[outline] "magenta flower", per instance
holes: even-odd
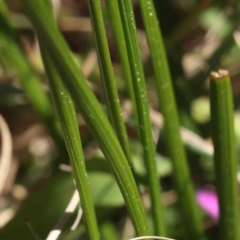
[[[218,198],[216,192],[210,190],[204,189],[202,189],[198,191],[197,190],[196,199],[198,203],[205,212],[211,217],[215,220],[218,220],[219,216],[219,211]]]

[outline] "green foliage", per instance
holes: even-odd
[[[217,2],[188,0],[172,1],[145,0],[106,0],[102,5],[100,0],[76,1],[53,1],[54,17],[50,9],[50,0],[0,0],[0,112],[7,121],[11,130],[14,149],[9,180],[0,202],[0,232],[0,239],[45,239],[62,216],[75,189],[80,193],[83,216],[75,231],[70,230],[78,211],[71,214],[58,239],[63,240],[90,239],[130,239],[136,236],[153,235],[179,239],[238,240],[239,210],[236,175],[239,168],[239,111],[240,97],[238,84],[240,55],[238,35],[239,17],[239,5],[236,1],[228,2],[221,1]],[[204,208],[202,202],[194,195],[203,189],[209,188],[218,194],[220,206],[219,224],[209,225],[210,210],[199,211],[198,203]],[[212,75],[211,87],[206,83],[210,70],[220,68],[227,68],[232,76],[233,97],[231,94],[229,77],[217,79]],[[71,168],[63,166],[72,173],[59,173],[60,162],[71,163]],[[4,217],[9,212],[14,214],[8,223]],[[93,49],[96,49],[98,68],[94,59]],[[21,189],[29,194],[21,198]],[[2,150],[0,144],[0,168],[2,160]],[[87,79],[83,74],[87,68]],[[57,108],[58,118],[53,110]],[[49,97],[51,92],[53,102]]]
[[[93,205],[90,195],[88,184],[88,178],[86,170],[85,165],[84,157],[79,132],[78,124],[75,111],[75,107],[69,94],[61,82],[57,73],[48,55],[44,50],[44,45],[40,40],[40,44],[42,48],[42,55],[45,66],[49,79],[49,83],[56,109],[62,129],[63,135],[73,170],[74,179],[80,196],[81,201],[81,205],[85,214],[85,217],[90,238],[95,239],[99,239],[99,233],[97,225],[97,222]]]
[[[162,36],[155,9],[152,0],[144,1],[146,0],[141,0],[140,5],[144,21],[148,42],[153,62],[154,73],[156,77],[157,89],[165,123],[165,128],[168,151],[173,163],[174,175],[176,187],[179,195],[183,195],[185,197],[180,198],[179,201],[185,226],[186,237],[189,239],[203,239],[203,228],[200,217],[194,197],[194,192],[192,183],[190,178],[190,174],[186,158],[185,150],[181,141],[178,114],[172,85],[172,81],[170,73]],[[161,235],[159,231],[157,235]]]
[[[211,120],[213,136],[213,140],[215,149],[214,155],[216,175],[216,181],[219,200],[220,215],[219,226],[219,239],[225,240],[230,239],[238,240],[240,235],[239,226],[239,212],[238,189],[238,185],[236,177],[237,173],[237,165],[236,148],[233,117],[233,105],[232,94],[229,75],[228,71],[224,70],[220,70],[217,72],[212,72],[211,75]]]
[[[161,198],[161,194],[160,185],[157,176],[155,156],[155,148],[152,135],[150,118],[146,86],[141,57],[138,44],[135,19],[133,12],[132,2],[129,0],[117,0],[115,4],[115,8],[118,8],[117,3],[118,2],[120,13],[124,34],[130,67],[131,70],[132,82],[135,97],[136,107],[136,112],[138,124],[137,128],[140,141],[143,147],[144,156],[145,164],[147,171],[148,183],[150,191],[151,199],[151,207],[153,218],[154,218],[155,232],[158,235],[165,235],[166,231],[163,219],[163,208],[161,202],[158,200]]]
[[[42,42],[44,42],[44,51],[47,51],[59,74],[66,87],[70,93],[78,108],[79,108],[98,143],[105,156],[108,161],[110,167],[113,172],[126,203],[129,212],[132,218],[136,231],[138,235],[143,235],[148,233],[145,213],[132,173],[125,155],[114,132],[107,119],[106,116],[92,91],[87,84],[83,75],[79,70],[72,58],[68,47],[57,29],[56,25],[52,16],[48,11],[44,2],[34,2],[26,0],[24,1],[24,5],[31,18],[34,23]],[[44,19],[42,16],[39,12],[44,13]]]

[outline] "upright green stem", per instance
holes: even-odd
[[[230,81],[228,71],[224,70],[220,70],[217,72],[211,72],[211,111],[212,133],[214,145],[214,156],[216,176],[216,182],[220,208],[219,231],[219,239],[224,240],[236,240],[240,239],[239,224],[239,205],[238,196],[237,173],[237,159],[233,119],[233,102]]]
[[[126,43],[125,41],[123,28],[117,0],[106,0],[106,3],[108,11],[110,21],[112,25],[113,32],[116,40],[116,43],[120,58],[122,66],[124,78],[129,96],[131,100],[133,105],[133,109],[135,117],[137,117],[136,110],[136,102],[133,85],[132,80],[131,71],[128,56]]]
[[[88,184],[88,180],[82,148],[77,120],[74,105],[70,96],[63,84],[60,80],[59,76],[46,51],[44,51],[44,44],[40,41],[41,50],[45,69],[49,78],[49,82],[50,88],[60,122],[63,133],[64,140],[68,151],[71,163],[73,169],[74,177],[76,184],[80,197],[83,210],[90,239],[100,239],[97,222],[94,209],[93,203],[91,198]]]
[[[61,78],[82,114],[85,120],[97,141],[115,177],[123,196],[137,234],[139,236],[149,235],[148,226],[146,216],[139,193],[127,160],[119,142],[104,112],[94,94],[87,83],[83,75],[79,70],[71,55],[69,48],[58,30],[55,22],[51,14],[47,10],[46,6],[43,1],[22,0],[25,8],[32,20],[42,41],[44,41],[44,45],[47,49],[49,55]]]
[[[130,149],[127,134],[125,125],[123,120],[121,108],[115,80],[112,66],[110,56],[106,35],[101,8],[100,0],[89,0],[89,6],[90,10],[93,29],[99,62],[100,70],[104,87],[107,103],[110,120],[114,128],[120,142],[127,158],[129,162],[130,166],[132,166],[131,159]]]
[[[143,70],[137,38],[134,16],[132,4],[132,0],[118,0],[121,18],[124,32],[128,55],[129,60],[130,64],[135,97],[136,99],[136,103],[138,119],[138,130],[140,137],[141,142],[144,150],[144,155],[145,163],[147,170],[148,180],[150,189],[151,201],[151,208],[153,216],[153,220],[155,228],[155,233],[158,235],[165,235],[165,229],[163,215],[163,208],[161,202],[161,191],[158,177],[157,176],[155,156],[155,148],[153,140],[150,118],[149,113],[149,109],[146,88]]]
[[[203,236],[203,228],[199,211],[195,202],[194,191],[190,176],[189,169],[183,144],[181,140],[178,114],[172,85],[172,81],[170,73],[166,54],[163,40],[154,5],[152,0],[140,0],[140,6],[142,14],[147,35],[147,38],[151,54],[155,75],[156,76],[157,90],[164,118],[164,127],[166,134],[168,149],[169,154],[173,162],[176,188],[180,197],[179,200],[181,207],[183,221],[185,224],[185,232],[189,239],[201,239]]]

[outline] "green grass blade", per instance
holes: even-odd
[[[131,71],[128,56],[126,44],[124,36],[123,28],[117,0],[106,0],[106,3],[110,21],[111,22],[113,31],[116,41],[117,48],[119,53],[120,59],[122,66],[124,78],[128,93],[130,98],[133,105],[134,116],[137,117],[136,110],[136,101],[132,82]]]
[[[157,175],[156,169],[155,154],[155,148],[153,140],[152,132],[149,113],[149,109],[146,88],[143,70],[137,38],[135,23],[133,12],[132,2],[128,0],[118,0],[121,18],[123,26],[128,55],[130,64],[136,102],[138,121],[138,131],[140,136],[140,140],[142,144],[144,151],[144,156],[150,190],[151,200],[151,207],[155,229],[155,233],[158,235],[165,235],[165,229],[163,217],[163,208],[161,202],[161,193],[159,181]]]
[[[179,122],[177,109],[173,91],[172,82],[165,50],[163,39],[160,30],[160,28],[156,14],[155,8],[152,0],[140,0],[140,6],[142,14],[147,35],[147,38],[151,54],[155,75],[156,76],[157,90],[164,118],[164,128],[166,132],[168,151],[173,163],[176,188],[180,197],[179,200],[181,208],[183,221],[185,224],[185,232],[189,239],[201,239],[203,236],[203,228],[199,211],[194,195],[194,191],[187,163],[184,147],[181,139]]]
[[[48,96],[44,90],[40,77],[37,74],[31,67],[29,63],[23,53],[20,46],[16,42],[16,37],[11,25],[8,17],[8,13],[6,8],[2,1],[0,3],[0,48],[1,58],[9,61],[17,72],[19,76],[19,79],[25,93],[37,114],[41,117],[51,133],[55,138],[61,146],[61,135],[59,126],[57,123],[56,118],[53,112]]]
[[[214,145],[214,154],[216,177],[216,182],[220,209],[219,232],[219,239],[224,240],[236,240],[240,238],[239,227],[239,209],[238,196],[237,173],[237,158],[233,119],[233,102],[230,81],[228,71],[224,70],[220,70],[217,72],[211,72],[211,111],[212,133]]]
[[[82,148],[79,132],[78,124],[75,111],[75,107],[69,94],[61,81],[60,82],[59,76],[50,60],[49,56],[47,56],[46,51],[43,50],[42,53],[43,60],[46,72],[48,76],[50,88],[60,122],[63,135],[70,159],[74,175],[75,182],[79,193],[83,210],[90,239],[100,239],[99,234],[93,203],[91,198],[88,184],[88,180]],[[41,49],[45,49],[42,43],[40,43]]]
[[[50,57],[71,95],[73,99],[82,113],[85,120],[91,130],[107,160],[125,200],[126,204],[134,225],[137,235],[146,235],[149,233],[147,223],[146,215],[131,171],[124,153],[114,132],[107,118],[95,96],[88,85],[83,75],[79,70],[71,55],[68,47],[58,30],[54,20],[47,10],[46,5],[41,1],[23,0],[24,6],[31,18],[39,34],[47,47],[48,53]]]
[[[124,151],[127,158],[129,162],[130,166],[132,166],[131,161],[131,156],[129,144],[125,125],[123,120],[121,108],[115,80],[112,66],[110,56],[106,35],[101,8],[100,0],[89,0],[89,5],[94,36],[95,36],[95,44],[96,44],[100,70],[104,87],[110,121],[112,124]]]

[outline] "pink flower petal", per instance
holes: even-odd
[[[196,197],[198,203],[202,208],[204,210],[214,219],[217,220],[219,217],[219,208],[217,194],[213,191],[205,189],[202,189],[197,192]]]

